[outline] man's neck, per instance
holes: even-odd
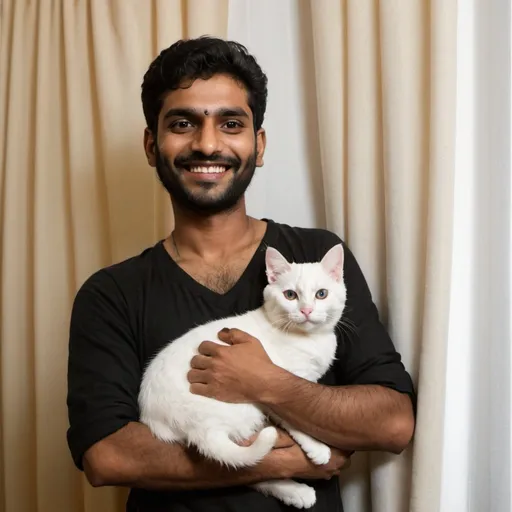
[[[205,260],[215,260],[231,254],[239,248],[245,246],[257,237],[262,228],[258,226],[259,221],[247,215],[244,198],[231,210],[208,216],[204,216],[182,210],[178,205],[173,205],[175,224],[173,235],[174,240],[169,241],[172,246],[175,242],[178,255],[190,257],[196,256]]]

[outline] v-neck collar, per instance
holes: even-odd
[[[164,239],[157,244],[158,248],[163,254],[167,261],[173,268],[174,277],[180,281],[196,294],[211,298],[213,300],[228,300],[231,296],[236,295],[240,287],[243,287],[245,281],[252,276],[255,276],[261,265],[262,254],[269,245],[273,246],[277,240],[278,231],[274,221],[267,219],[260,220],[267,222],[267,227],[264,235],[259,245],[255,251],[248,264],[237,281],[232,288],[223,294],[215,292],[197,281],[180,266],[175,261],[169,254],[163,245]]]

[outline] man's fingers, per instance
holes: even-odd
[[[211,357],[202,355],[196,355],[191,359],[190,364],[191,368],[196,369],[202,370],[211,368],[212,362],[212,361]]]
[[[218,354],[219,350],[219,349],[223,348],[217,343],[210,341],[204,341],[198,346],[198,351],[200,355],[209,356],[214,356]]]
[[[232,345],[235,344],[244,343],[256,340],[257,339],[250,335],[246,332],[235,328],[230,329],[224,328],[226,329],[221,330],[218,334],[219,339],[224,342]]]
[[[331,448],[331,452],[332,454],[331,459],[331,463],[338,469],[344,469],[349,467],[351,463],[351,455],[355,452],[351,451],[350,452]]]
[[[207,384],[209,381],[207,372],[203,370],[191,369],[187,374],[187,378],[190,383],[193,384],[198,383],[203,384]]]
[[[294,446],[296,443],[287,432],[281,429],[277,429],[278,431],[278,437],[274,446],[274,449],[287,448]]]
[[[246,332],[236,328],[234,328],[229,331],[231,338],[238,342],[243,342],[256,341],[256,338],[252,336]]]
[[[192,394],[201,395],[207,397],[211,396],[208,392],[208,388],[209,389],[207,385],[202,383],[195,383],[190,385],[190,391]]]
[[[296,443],[289,435],[286,431],[278,428],[278,437],[274,446],[273,449],[288,448],[294,446]],[[242,446],[249,446],[253,444],[256,439],[259,435],[259,431],[245,440],[237,443]]]
[[[259,434],[259,432],[255,434],[254,434],[245,440],[239,441],[237,443],[238,445],[246,447],[252,445],[254,441],[255,441]]]

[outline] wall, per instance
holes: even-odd
[[[325,217],[320,163],[317,119],[315,114],[316,102],[311,26],[308,20],[309,4],[302,0],[257,0],[231,0],[229,6],[228,37],[245,45],[255,56],[268,77],[269,83],[268,107],[264,124],[267,134],[267,146],[264,168],[259,168],[247,194],[248,211],[252,215],[259,218],[265,217],[293,225],[308,227],[325,227]]]

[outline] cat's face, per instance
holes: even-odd
[[[266,254],[266,270],[269,283],[264,291],[264,303],[265,309],[273,325],[283,330],[308,333],[333,330],[342,315],[346,299],[346,290],[343,279],[343,246],[339,244],[328,251],[321,262],[301,264],[290,263],[274,248],[268,248]]]

